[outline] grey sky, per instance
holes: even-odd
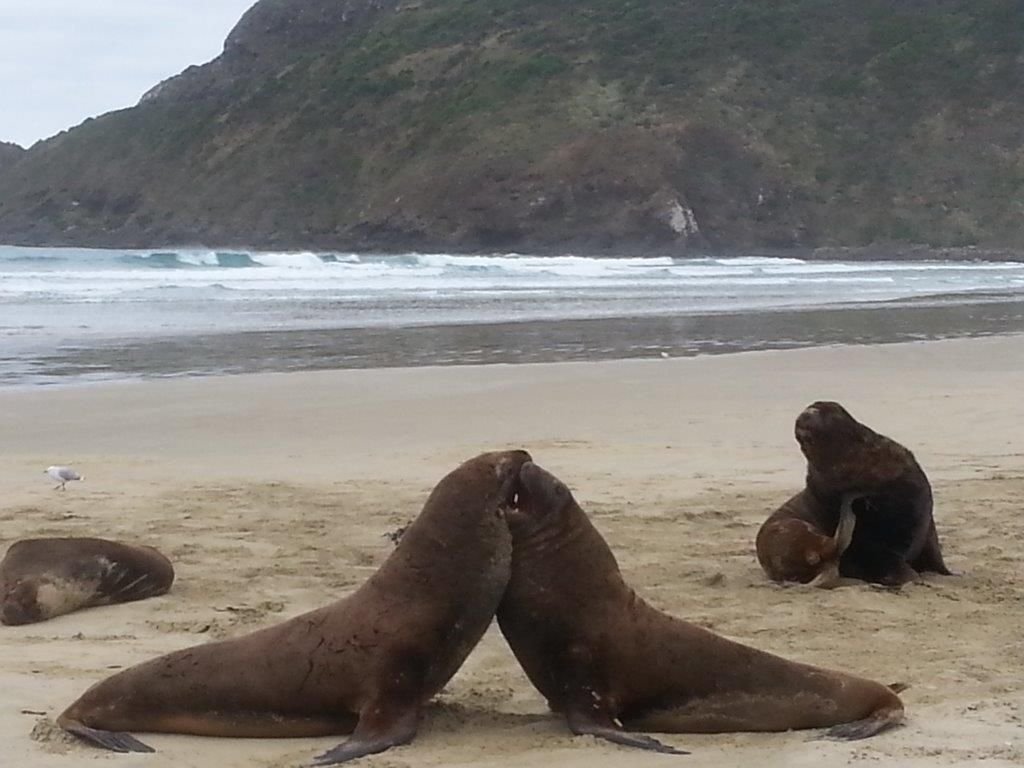
[[[25,146],[105,112],[133,105],[149,87],[193,64],[204,63],[219,54],[228,32],[255,0],[0,0],[0,141],[13,141]]]

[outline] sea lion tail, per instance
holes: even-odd
[[[849,546],[852,540],[856,523],[856,518],[852,506],[858,495],[848,494],[842,497],[839,515],[839,519],[833,539],[836,549],[836,559],[838,560]]]
[[[65,719],[62,715],[57,721],[59,726],[64,730],[96,746],[119,753],[128,753],[132,752],[147,753],[156,752],[153,748],[137,739],[129,733],[102,730],[89,727],[77,721]]]
[[[898,725],[904,720],[904,710],[902,702],[893,690],[889,687],[883,687],[885,695],[883,703],[867,717],[853,722],[839,724],[830,728],[824,733],[823,738],[833,740],[844,740],[848,741],[859,740],[871,737],[883,731]]]

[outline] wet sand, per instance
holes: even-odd
[[[155,544],[175,560],[179,580],[168,595],[143,602],[88,610],[25,628],[0,627],[0,732],[9,764],[27,768],[99,765],[267,768],[302,764],[338,739],[240,740],[151,735],[156,756],[114,756],[72,742],[53,730],[52,719],[90,684],[119,668],[171,650],[256,629],[327,603],[358,585],[389,553],[384,534],[415,515],[434,482],[461,460],[483,449],[521,445],[569,484],[617,554],[626,577],[654,604],[730,637],[786,656],[907,685],[907,725],[862,743],[812,741],[813,733],[666,736],[665,740],[695,754],[678,758],[640,753],[569,735],[529,684],[493,628],[429,712],[415,744],[363,761],[375,766],[639,766],[672,764],[798,766],[867,763],[904,766],[1024,765],[1024,515],[1024,443],[1024,335],[993,338],[759,352],[662,360],[351,370],[112,383],[87,387],[0,390],[0,547],[24,535],[99,535]],[[949,563],[962,577],[931,577],[896,594],[856,584],[829,592],[782,589],[767,583],[754,558],[753,537],[767,513],[803,484],[803,462],[791,433],[796,413],[815,398],[841,400],[857,418],[912,448],[935,487],[937,523]],[[58,493],[41,470],[52,463],[71,463],[88,478]]]
[[[1024,333],[1024,302],[1001,295],[972,297],[951,296],[887,303],[765,311],[637,317],[390,327],[365,327],[249,332],[230,332],[143,338],[82,339],[68,346],[39,345],[0,356],[0,385],[67,384],[125,379],[269,372],[470,364],[526,363],[674,357],[845,344],[873,344]]]

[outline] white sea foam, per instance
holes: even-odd
[[[249,255],[253,262],[260,266],[290,269],[312,269],[321,270],[327,267],[325,260],[315,253],[309,252],[262,252]]]
[[[533,318],[633,316],[908,300],[937,295],[970,297],[979,293],[1024,294],[1024,263],[909,261],[812,261],[795,258],[744,257],[679,259],[638,255],[619,258],[594,258],[578,255],[547,257],[517,254],[466,255],[409,253],[392,255],[203,249],[199,248],[153,250],[31,249],[0,246],[0,309],[4,328],[74,337],[84,327],[91,333],[167,333],[197,329],[250,329],[495,321]]]

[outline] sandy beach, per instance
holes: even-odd
[[[324,371],[116,383],[80,387],[0,389],[0,548],[29,535],[95,535],[156,545],[175,561],[178,579],[170,594],[144,602],[87,610],[28,627],[0,627],[0,733],[6,766],[41,768],[99,765],[192,768],[272,768],[301,765],[339,739],[244,740],[152,735],[157,755],[111,755],[74,742],[54,729],[53,718],[89,685],[123,667],[174,649],[247,632],[325,604],[349,592],[380,564],[392,546],[384,535],[416,514],[433,484],[460,461],[486,449],[521,446],[570,485],[617,555],[627,579],[656,606],[742,642],[796,659],[906,685],[906,726],[854,745],[814,740],[814,733],[666,736],[665,741],[693,752],[688,758],[650,755],[571,735],[527,682],[494,626],[429,712],[414,743],[361,762],[381,768],[412,766],[735,766],[756,763],[763,768],[855,764],[889,766],[1024,766],[1024,346],[1024,335],[992,338],[758,352],[676,359]],[[934,484],[938,532],[955,577],[931,577],[896,594],[855,583],[829,592],[779,588],[767,582],[754,557],[753,536],[768,513],[802,486],[804,464],[791,432],[796,413],[815,399],[838,399],[858,419],[911,448]],[[87,479],[58,493],[42,470],[54,462],[74,465]]]

